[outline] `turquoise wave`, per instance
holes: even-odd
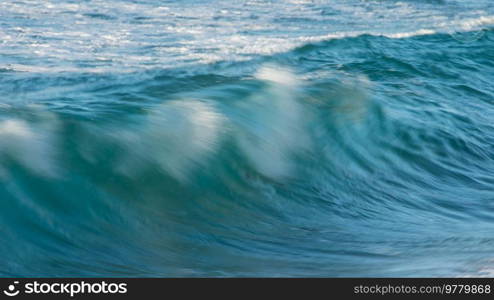
[[[244,61],[230,61],[127,72],[94,72],[2,69],[0,85],[3,94],[0,106],[0,255],[0,276],[443,276],[492,275],[493,230],[494,108],[494,31],[487,29],[463,34],[478,37],[474,40],[446,34],[432,34],[400,38],[366,35],[309,43],[284,53],[258,56]]]

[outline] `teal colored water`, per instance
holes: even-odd
[[[494,276],[494,5],[491,1],[129,1],[50,1],[0,2],[0,257],[0,276],[376,276]]]

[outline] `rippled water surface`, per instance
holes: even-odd
[[[34,0],[0,2],[0,256],[0,276],[311,276],[494,276],[494,2],[488,0],[470,1],[425,0],[409,1],[334,0],[322,1],[206,1]]]

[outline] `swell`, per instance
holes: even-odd
[[[459,257],[464,248],[474,248],[479,257],[488,261],[492,248],[491,176],[494,139],[492,133],[493,91],[488,74],[492,74],[492,31],[485,31],[483,38],[466,45],[444,34],[399,39],[365,36],[309,44],[290,52],[239,63],[221,63],[195,68],[104,75],[64,73],[54,75],[8,72],[1,82],[4,90],[19,97],[0,106],[0,181],[1,228],[4,239],[0,251],[12,259],[0,262],[1,275],[92,276],[250,276],[302,275],[311,276],[434,275],[476,273],[471,261]],[[430,258],[440,251],[452,264],[432,271]]]

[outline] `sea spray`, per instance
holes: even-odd
[[[8,166],[14,163],[20,164],[39,176],[50,177],[58,176],[60,171],[57,160],[59,148],[57,136],[59,123],[56,116],[39,107],[27,107],[26,112],[17,117],[12,116],[0,121],[0,178],[8,178]]]

